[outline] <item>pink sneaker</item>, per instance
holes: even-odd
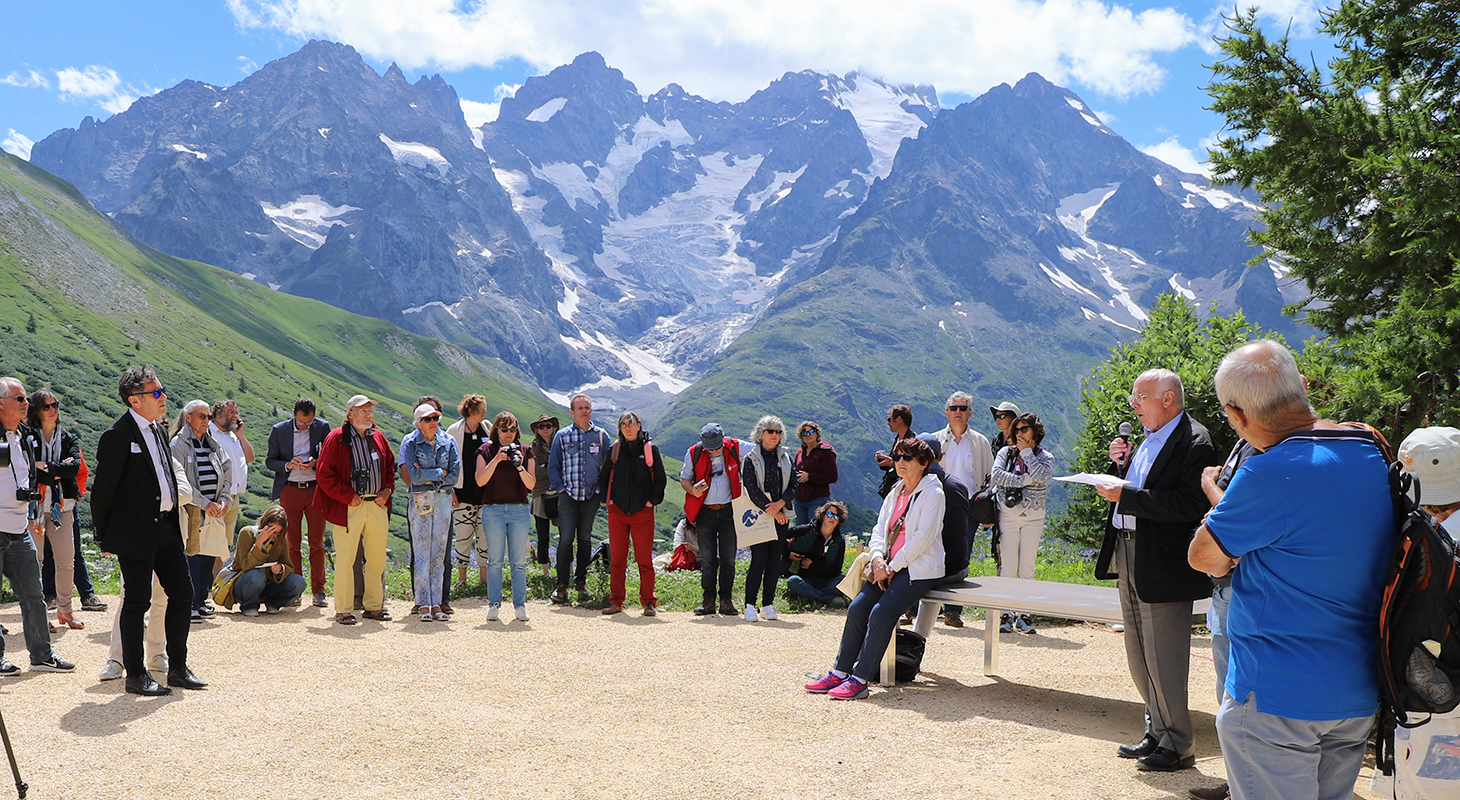
[[[823,694],[827,693],[843,684],[846,679],[829,672],[821,678],[812,683],[806,684],[804,688],[810,693]]]
[[[853,700],[864,699],[870,695],[869,685],[853,677],[847,679],[835,688],[828,692],[829,697],[835,700]]]

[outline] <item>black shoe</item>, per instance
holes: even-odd
[[[694,614],[698,616],[710,615],[715,613],[715,601],[713,597],[707,597],[703,599],[701,604],[694,609]]]
[[[949,612],[943,618],[946,625],[955,628],[964,628],[964,623],[960,614]]]
[[[198,615],[205,619],[215,616],[216,612],[214,608],[206,605],[197,611]]]
[[[144,671],[140,676],[128,675],[125,680],[125,689],[126,693],[148,696],[162,696],[170,694],[172,690],[158,683],[149,673]]]
[[[57,599],[53,596],[49,596],[44,598],[46,605],[47,611],[55,611],[57,608]]]
[[[550,601],[554,604],[559,604],[559,605],[568,603],[567,588],[566,586],[557,586],[550,597]]]
[[[739,615],[740,611],[734,607],[731,603],[727,601],[719,604],[718,613],[725,616],[735,616]]]
[[[21,671],[18,667],[11,662],[7,657],[0,655],[0,676],[11,677],[19,675]]]
[[[1154,753],[1160,742],[1150,734],[1146,734],[1141,741],[1135,744],[1124,744],[1119,746],[1117,753],[1119,757],[1134,759],[1146,757]]]
[[[191,611],[190,622],[193,624],[203,623],[204,619],[199,610],[195,609]]]
[[[1219,785],[1214,787],[1205,787],[1188,789],[1188,794],[1195,800],[1227,800],[1230,796],[1230,791],[1229,784],[1225,781]]]
[[[191,690],[202,689],[209,684],[199,679],[189,668],[183,667],[169,669],[167,676],[167,685]]]
[[[1194,755],[1181,757],[1172,749],[1158,746],[1153,753],[1137,761],[1137,769],[1142,771],[1171,772],[1192,768],[1196,765]]]
[[[107,611],[108,604],[100,600],[98,596],[94,594],[90,594],[83,598],[81,602],[81,609],[87,611]]]

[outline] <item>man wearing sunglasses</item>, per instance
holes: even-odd
[[[124,587],[143,587],[142,591],[124,591],[119,624],[127,693],[152,696],[170,694],[170,687],[200,689],[207,685],[188,668],[187,658],[193,588],[177,511],[180,502],[176,471],[181,469],[171,456],[167,436],[160,423],[167,414],[167,392],[150,364],[130,367],[119,378],[118,396],[129,408],[101,437],[97,449],[96,479],[90,496],[96,540],[103,552],[116,554]],[[168,661],[167,686],[160,685],[145,668],[143,657],[144,617],[151,605],[151,593],[144,589],[152,584],[154,572],[168,598],[164,621]]]
[[[965,487],[967,497],[976,493],[987,483],[993,460],[989,439],[968,426],[972,412],[972,396],[964,391],[953,392],[945,403],[945,416],[948,422],[947,426],[933,434],[939,445],[941,454],[940,467]],[[960,546],[957,557],[950,548],[947,555],[951,564],[961,558],[965,575],[978,525],[970,518],[965,525],[967,542]],[[945,623],[952,627],[963,627],[960,606],[944,605],[943,612]],[[945,541],[945,550],[952,544]]]

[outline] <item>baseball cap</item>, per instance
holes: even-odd
[[[1428,427],[1415,430],[1406,437],[1398,450],[1398,459],[1405,471],[1413,475],[1420,483],[1420,502],[1429,505],[1444,505],[1460,501],[1460,429],[1449,427]]]
[[[707,450],[715,450],[720,449],[723,445],[724,435],[722,427],[717,423],[707,423],[701,430],[700,435],[702,446]]]
[[[435,414],[439,416],[440,412],[433,405],[426,403],[422,403],[415,408],[413,414],[414,421],[418,422],[427,416]]]
[[[934,460],[940,460],[942,455],[941,443],[936,435],[931,433],[919,433],[916,438],[922,441],[929,446],[932,451]]]
[[[358,407],[370,405],[374,405],[376,401],[374,401],[362,394],[358,394],[351,397],[346,404],[346,412],[351,411]]]

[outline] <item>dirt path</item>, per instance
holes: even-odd
[[[770,624],[669,612],[655,619],[531,605],[530,624],[487,622],[484,601],[462,600],[450,624],[404,620],[347,627],[331,624],[322,610],[250,619],[227,613],[192,629],[193,667],[212,687],[153,700],[124,694],[121,680],[99,683],[111,614],[83,613],[88,629],[58,636],[57,652],[80,665],[74,675],[28,674],[0,682],[0,702],[32,798],[415,798],[419,797],[600,798],[1184,798],[1186,787],[1213,784],[1225,773],[1212,725],[1215,705],[1207,639],[1194,643],[1191,694],[1197,727],[1198,769],[1172,775],[1145,774],[1114,755],[1115,745],[1140,738],[1141,708],[1126,671],[1121,638],[1102,626],[1048,626],[1032,637],[1005,634],[998,678],[982,676],[982,623],[934,632],[919,681],[853,703],[835,702],[802,692],[803,675],[828,666],[842,630],[841,616],[801,613]],[[11,635],[5,652],[25,664],[23,639]],[[9,604],[0,620],[19,633],[18,612]],[[409,605],[397,602],[390,606],[399,618]],[[0,773],[0,799],[10,781]]]

